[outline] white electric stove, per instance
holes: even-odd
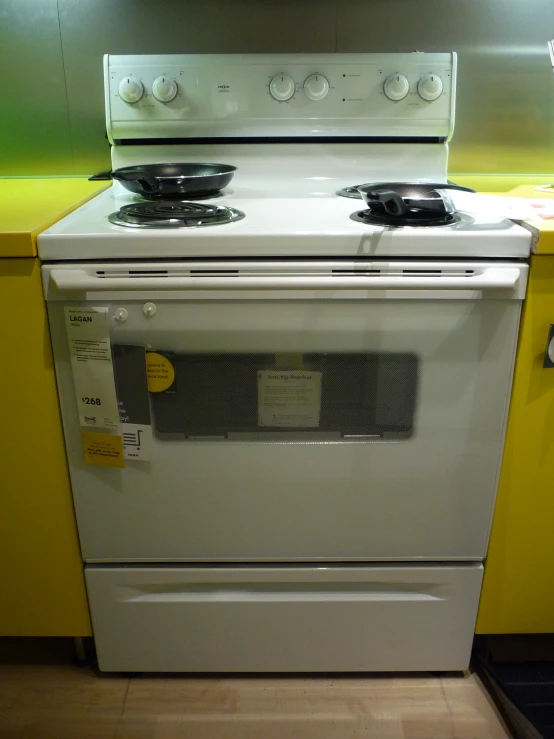
[[[183,202],[150,201],[117,183],[38,236],[74,499],[100,669],[131,671],[296,671],[459,670],[468,666],[504,436],[521,306],[525,294],[531,235],[473,193],[439,189],[449,223],[430,226],[369,223],[357,186],[367,183],[447,183],[448,143],[454,127],[456,55],[418,53],[381,55],[134,56],[105,58],[106,113],[113,169],[164,162],[218,162],[238,167],[231,182],[215,196]],[[120,224],[134,205],[150,210],[146,223]],[[224,208],[231,209],[231,222],[213,224]],[[170,213],[168,228],[156,219]]]

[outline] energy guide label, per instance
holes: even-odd
[[[65,307],[65,317],[73,378],[80,423],[83,427],[92,427],[118,430],[120,422],[118,405],[116,395],[109,329],[108,307],[100,307],[81,309]]]

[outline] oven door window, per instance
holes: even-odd
[[[409,439],[414,432],[418,390],[418,356],[410,352],[326,353],[296,353],[292,354],[246,353],[227,354],[159,352],[173,365],[175,378],[171,386],[160,392],[151,392],[151,399],[155,432],[160,440],[202,440],[211,439],[235,441],[310,440],[331,440],[356,441]]]

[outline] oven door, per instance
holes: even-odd
[[[72,485],[83,556],[88,562],[249,562],[480,560],[485,554],[503,440],[521,304],[525,289],[527,267],[519,264],[367,263],[190,263],[53,266],[43,267]],[[125,469],[85,465],[65,326],[64,307],[106,307],[111,321],[110,337],[113,352],[124,352],[123,346],[143,346],[169,368],[171,382],[152,383],[149,401],[153,438],[151,462],[127,460]]]

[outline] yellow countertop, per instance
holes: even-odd
[[[482,193],[541,200],[554,198],[554,188],[552,193],[536,190],[536,186],[540,185],[544,186],[554,182],[554,175],[531,176],[513,175],[500,176],[494,175],[463,175],[449,174],[449,178],[458,184],[473,188]],[[538,239],[534,248],[534,253],[543,255],[554,254],[554,219],[545,219],[538,217],[526,221],[538,231]]]
[[[539,232],[538,242],[533,252],[542,255],[554,254],[554,219],[546,219],[539,217],[526,221],[531,225]],[[534,199],[554,199],[554,192],[537,191],[535,187],[523,184],[505,193],[511,197],[516,197]],[[548,184],[549,180],[546,178],[541,184]]]
[[[554,181],[554,174],[550,175],[493,175],[448,173],[448,179],[460,185],[473,188],[481,193],[510,194],[513,189],[525,186],[531,192],[535,194],[528,197],[542,197],[541,192],[534,192],[534,187],[540,185],[544,185]]]
[[[73,210],[107,187],[111,186],[111,182],[99,181],[89,181],[85,178],[66,177],[52,178],[12,178],[0,179],[0,257],[31,257],[37,255],[36,235]]]

